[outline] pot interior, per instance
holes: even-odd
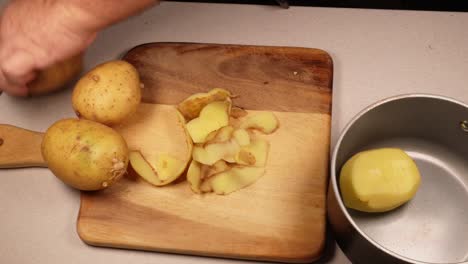
[[[344,134],[337,152],[335,176],[338,183],[341,166],[354,154],[363,150],[384,147],[396,147],[405,150],[415,161],[421,173],[421,184],[415,197],[405,205],[386,213],[363,213],[351,209],[347,209],[352,221],[374,242],[400,256],[422,262],[435,263],[455,263],[468,261],[468,109],[461,103],[435,96],[412,96],[389,100],[376,104],[354,122]]]

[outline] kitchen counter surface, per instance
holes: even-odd
[[[468,13],[347,9],[295,7],[286,10],[271,6],[212,4],[166,2],[140,15],[112,27],[101,33],[86,55],[86,69],[106,60],[117,57],[130,48],[141,43],[162,41],[297,46],[323,49],[332,56],[334,63],[334,86],[332,129],[332,146],[348,121],[363,108],[379,99],[403,93],[420,92],[446,95],[468,103],[467,83],[468,77]],[[75,227],[79,204],[79,192],[66,187],[46,169],[28,169],[0,170],[0,263],[14,264],[19,263],[94,263],[165,263],[169,264],[192,263],[245,263],[243,261],[92,247],[85,244],[78,237]],[[0,95],[0,123],[7,123],[34,130],[43,131],[57,119],[72,116],[71,101],[71,89],[50,96],[26,100]],[[325,257],[317,263],[350,263],[330,237]]]

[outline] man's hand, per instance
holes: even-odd
[[[38,71],[58,62],[82,52],[91,44],[99,31],[108,26],[138,12],[158,1],[144,0],[123,0],[119,1],[109,0],[13,0],[6,6],[0,19],[0,90],[12,95],[24,96],[28,94],[27,83],[33,79]]]

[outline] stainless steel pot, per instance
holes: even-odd
[[[391,264],[406,263],[468,263],[468,105],[442,96],[424,94],[398,95],[381,101],[370,106],[357,115],[346,127],[337,142],[332,155],[331,174],[328,196],[328,219],[340,247],[353,263]],[[359,212],[345,207],[342,201],[339,190],[339,176],[342,165],[354,154],[360,151],[379,147],[398,147],[406,151],[415,161],[421,173],[421,185],[415,197],[406,204],[390,212],[375,214]]]

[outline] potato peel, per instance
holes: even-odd
[[[194,94],[190,96],[180,103],[177,108],[187,121],[189,121],[199,116],[202,109],[207,105],[215,101],[224,101],[232,95],[229,91],[219,88],[215,88],[206,93],[200,93]]]
[[[201,174],[200,176],[202,180],[205,180],[221,172],[222,172],[226,171],[232,168],[223,160],[220,160],[211,166],[201,164]]]
[[[189,182],[191,189],[194,193],[201,193],[200,187],[202,178],[201,177],[201,164],[194,160],[193,159],[189,166],[187,173],[187,181]]]
[[[252,140],[251,144],[243,147],[241,149],[235,157],[236,162],[243,165],[250,165],[258,167],[262,167],[266,165],[267,157],[268,159],[269,146],[269,142],[264,139],[260,138],[255,138],[257,139]]]
[[[248,115],[248,112],[245,110],[239,107],[235,106],[234,105],[231,109],[230,116],[234,118],[240,118],[244,117]]]
[[[163,182],[159,178],[157,174],[154,170],[149,163],[139,151],[131,151],[129,154],[129,160],[132,167],[139,176],[148,182],[156,186],[160,186],[164,185]]]
[[[229,111],[231,103],[228,101],[217,101],[209,104],[201,110],[199,117],[193,119],[186,124],[186,127],[190,136],[194,143],[204,143],[210,133],[228,125],[229,123]]]
[[[193,159],[203,164],[208,165],[212,165],[221,160],[224,160],[228,162],[235,162],[235,156],[240,149],[240,147],[235,140],[231,139],[229,141],[220,143],[214,143],[206,145],[205,147],[195,146],[193,150],[193,156],[192,154]]]
[[[159,154],[153,166],[151,165],[152,163],[147,160],[140,151],[130,151],[129,160],[132,167],[138,175],[148,182],[156,186],[164,186],[178,179],[184,172],[190,162],[193,148],[193,143],[185,126],[185,120],[179,111],[176,110],[179,121],[183,128],[185,135],[187,147],[188,148],[187,155],[183,160],[177,158],[167,153],[163,153]]]
[[[246,165],[253,165],[256,163],[256,159],[253,153],[247,150],[243,149],[241,149],[235,157],[235,161],[239,164]]]
[[[233,137],[240,146],[246,146],[250,144],[251,142],[251,138],[247,130],[243,129],[236,129],[232,134]]]
[[[265,168],[255,167],[244,167],[236,166],[229,170],[215,175],[207,180],[201,185],[203,186],[202,191],[207,192],[212,191],[219,195],[225,195],[236,191],[246,187],[252,184],[265,174]]]
[[[206,143],[204,144],[219,143],[220,143],[228,141],[231,137],[234,131],[234,129],[232,126],[228,125],[210,133],[207,137],[206,139]]]
[[[153,168],[151,162],[147,162],[140,152],[131,152],[130,163],[140,168],[134,169],[148,181],[157,186],[165,185],[177,179],[180,175],[174,176],[188,169],[186,174],[189,185],[193,193],[198,194],[213,192],[220,195],[226,195],[246,187],[252,184],[265,174],[268,155],[270,147],[269,142],[253,130],[257,130],[265,134],[273,133],[279,126],[279,122],[273,113],[256,111],[252,116],[245,110],[239,107],[233,106],[231,93],[222,89],[214,89],[206,93],[201,93],[192,95],[177,106],[178,117],[183,125],[187,143],[190,149],[187,159],[183,161],[164,153],[159,156]]]
[[[273,113],[269,112],[259,112],[251,116],[247,116],[246,119],[241,122],[240,127],[240,128],[249,129],[255,129],[260,131],[266,134],[270,134],[274,132],[279,126],[279,122],[275,115]]]

